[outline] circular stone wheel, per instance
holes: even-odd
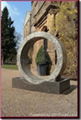
[[[64,57],[64,53],[63,46],[60,41],[56,40],[58,39],[56,38],[52,35],[50,33],[42,32],[34,32],[28,36],[27,37],[26,39],[21,46],[18,51],[17,58],[17,63],[19,70],[22,74],[22,75],[25,79],[27,81],[33,84],[38,84],[42,83],[46,81],[51,81],[51,82],[55,81],[58,75],[62,73],[65,67],[64,68],[65,64]],[[41,39],[45,39],[52,42],[56,51],[57,57],[57,63],[54,70],[51,74],[52,75],[50,75],[46,78],[41,78],[36,76],[31,73],[30,69],[30,65],[31,65],[29,61],[29,57],[28,55],[29,51],[36,41],[40,40]]]

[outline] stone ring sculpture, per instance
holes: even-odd
[[[22,75],[25,79],[27,81],[33,84],[38,84],[42,83],[46,81],[50,81],[51,82],[56,81],[56,79],[60,73],[61,74],[63,72],[65,65],[64,52],[62,43],[58,40],[54,36],[49,33],[43,32],[35,32],[31,33],[29,36],[28,35],[26,39],[21,46],[18,51],[17,58],[17,63],[19,70],[22,74]],[[56,51],[57,57],[57,63],[53,72],[46,78],[41,78],[32,74],[30,70],[30,66],[29,61],[28,53],[30,49],[34,44],[36,41],[37,41],[41,39],[45,39],[52,42]]]

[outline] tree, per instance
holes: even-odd
[[[62,42],[63,43],[67,53],[67,60],[66,71],[65,69],[64,74],[66,74],[70,75],[74,77],[75,76],[76,78],[77,70],[77,40],[78,36],[77,38],[78,32],[77,33],[78,29],[78,26],[77,28],[78,24],[77,22],[78,18],[77,13],[78,12],[77,9],[77,2],[62,2],[59,8],[59,12],[56,14],[55,19],[56,32],[58,36],[58,37]]]
[[[10,16],[9,18],[9,13],[7,7],[5,7],[2,12],[1,25],[1,41],[2,53],[3,63],[5,63],[7,61],[12,61],[13,59],[16,55],[16,45],[17,41],[15,41],[15,34],[14,36],[15,31],[15,27],[13,26],[14,20],[13,22]]]

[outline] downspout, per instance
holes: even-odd
[[[30,15],[30,30],[29,34],[31,34],[31,12]]]

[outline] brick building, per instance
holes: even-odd
[[[69,76],[73,75],[71,76],[76,76],[77,66],[77,60],[76,56],[77,52],[77,44],[76,46],[77,42],[77,38],[74,38],[72,42],[71,44],[67,39],[64,41],[62,37],[60,35],[61,31],[60,28],[61,24],[60,20],[61,21],[67,22],[62,24],[67,24],[67,26],[70,26],[66,28],[71,28],[70,27],[71,25],[72,30],[70,29],[72,31],[74,28],[73,34],[74,36],[74,34],[76,27],[76,20],[70,19],[72,20],[68,20],[68,15],[65,15],[63,9],[64,9],[63,5],[65,5],[67,9],[67,10],[72,9],[71,11],[72,13],[72,10],[77,10],[77,6],[76,4],[78,3],[74,2],[69,2],[71,3],[65,2],[48,1],[46,2],[47,1],[43,1],[37,2],[39,1],[33,1],[32,4],[32,10],[31,12],[27,14],[25,21],[24,28],[24,38],[28,37],[26,36],[33,32],[41,31],[49,32],[60,40],[61,40],[65,47],[67,54],[67,64],[66,69],[64,74],[72,74]],[[36,42],[33,47],[32,52],[32,62],[31,69],[32,73],[33,71],[37,71],[37,67],[36,65],[35,58],[40,47],[44,44],[44,40],[40,40]],[[52,45],[52,43],[48,42],[47,45],[48,54],[49,54],[52,61],[52,65],[51,72],[52,72],[54,68],[56,63],[55,62],[55,54],[54,50],[55,51]],[[76,14],[75,12],[71,15],[75,15]],[[62,20],[60,19],[62,15],[63,15]],[[72,67],[68,65],[72,65],[73,63],[73,66]],[[65,32],[69,34],[70,34],[70,32],[68,33],[67,31]],[[72,50],[71,51],[69,47],[71,47]],[[63,31],[65,28],[62,28]],[[73,44],[74,44],[74,46],[70,45]],[[71,60],[71,57],[72,57],[73,60]],[[78,17],[74,18],[77,19],[77,18]],[[71,53],[71,56],[69,56],[70,55]],[[67,41],[67,45],[66,43]],[[46,30],[47,28],[47,31]]]

